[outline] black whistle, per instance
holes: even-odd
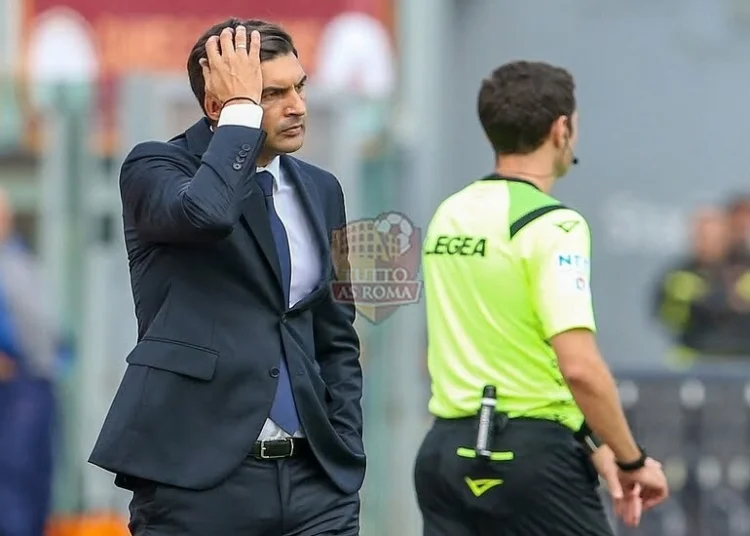
[[[477,437],[475,450],[478,458],[490,459],[491,451],[490,439],[493,438],[494,420],[497,401],[496,394],[496,387],[491,385],[486,385],[483,390],[481,405],[479,413],[479,420]]]

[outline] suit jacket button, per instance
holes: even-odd
[[[242,169],[242,165],[239,163],[234,163],[232,167],[233,167],[234,170],[238,171]]]
[[[238,153],[239,156],[243,158],[247,157],[248,153],[246,150],[240,150]]]
[[[243,144],[241,147],[242,150],[245,151],[249,151],[253,148],[248,144]]]
[[[281,317],[281,323],[285,324],[287,322],[287,318],[286,314],[283,314]]]
[[[280,375],[280,371],[278,368],[274,367],[275,368],[270,369],[269,373],[272,378],[276,378]]]
[[[247,160],[244,158],[239,156],[235,158],[236,162],[241,164],[245,162]]]

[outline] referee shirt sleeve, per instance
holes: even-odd
[[[573,329],[582,328],[596,331],[590,286],[591,262],[591,248],[590,231],[586,220],[575,211],[567,209],[552,212],[531,223],[524,237],[527,265],[530,277],[530,284],[534,308],[541,323],[544,339],[548,340],[557,334]]]

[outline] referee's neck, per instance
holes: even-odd
[[[551,171],[553,165],[549,162],[542,162],[533,155],[507,155],[499,158],[496,167],[496,173],[505,177],[523,179],[533,184],[546,193],[550,192],[554,183],[554,175]]]

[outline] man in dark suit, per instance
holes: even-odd
[[[116,485],[133,491],[130,527],[132,534],[196,536],[349,536],[358,534],[359,490],[364,477],[359,350],[352,306],[334,301],[330,286],[335,277],[330,248],[333,233],[346,225],[343,192],[332,174],[287,155],[301,148],[305,129],[305,76],[289,34],[268,22],[231,19],[208,30],[195,46],[187,62],[191,85],[207,117],[167,143],[150,142],[137,145],[125,160],[121,174],[125,232],[139,332],[137,345],[127,358],[129,364],[89,461],[116,474]]]

